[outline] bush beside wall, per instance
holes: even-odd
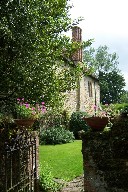
[[[54,145],[57,144],[61,144],[66,143],[73,142],[74,138],[74,137],[73,133],[68,130],[67,131],[64,127],[58,126],[60,127],[50,127],[46,129],[42,129],[41,133],[40,134],[40,144],[50,144]]]
[[[87,114],[86,112],[73,112],[70,118],[69,125],[69,130],[72,131],[76,139],[79,139],[79,133],[78,132],[82,130],[87,131],[88,129],[88,127],[84,120],[81,118],[88,115]]]

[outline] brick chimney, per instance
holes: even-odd
[[[77,42],[82,43],[82,29],[80,27],[76,26],[72,28],[72,41],[73,41]],[[79,61],[82,62],[82,48],[81,48],[75,52],[72,57],[74,61],[79,62]]]

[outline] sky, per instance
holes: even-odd
[[[94,39],[94,41],[92,45],[92,47],[97,48],[101,45],[102,46],[106,45],[109,49],[108,53],[112,53],[116,52],[119,57],[118,62],[119,60],[119,64],[118,67],[121,71],[121,73],[124,77],[125,79],[126,85],[123,89],[128,90],[128,36],[128,0],[71,0],[72,5],[73,3],[73,7],[71,10],[71,15],[72,19],[74,19],[80,17],[80,16],[84,18],[84,19],[78,26],[82,28],[82,37],[83,41],[85,41],[89,39]]]

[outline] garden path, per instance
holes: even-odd
[[[82,176],[84,175],[80,176],[69,182],[64,183],[64,187],[62,188],[61,192],[83,192],[84,190],[84,176]]]

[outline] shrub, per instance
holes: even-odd
[[[123,103],[119,104],[114,104],[116,110],[119,110],[120,112],[126,107],[128,107],[128,103]]]
[[[102,108],[105,113],[105,115],[107,115],[109,117],[115,117],[119,115],[120,111],[116,105],[117,104],[104,104],[106,105],[101,105]]]
[[[82,117],[87,116],[89,115],[85,112],[73,112],[70,119],[69,124],[69,130],[73,132],[76,139],[78,139],[79,138],[78,133],[78,132],[82,130],[87,131],[88,129],[88,127],[86,123],[82,118]]]
[[[50,169],[48,165],[44,166],[40,165],[39,180],[40,190],[46,192],[50,191],[55,192],[56,192],[62,188],[62,184],[60,184],[54,181],[54,179]]]
[[[40,134],[40,144],[53,144],[53,145],[57,144],[68,143],[73,141],[74,140],[74,136],[73,133],[68,130],[67,130],[62,126],[58,126],[60,127],[50,127],[46,129],[42,129],[41,133]]]
[[[45,129],[49,127],[56,127],[65,126],[63,127],[68,128],[69,119],[69,115],[67,111],[66,110],[62,111],[57,111],[49,110],[48,112],[43,115],[41,121],[40,120],[40,125],[42,129]]]

